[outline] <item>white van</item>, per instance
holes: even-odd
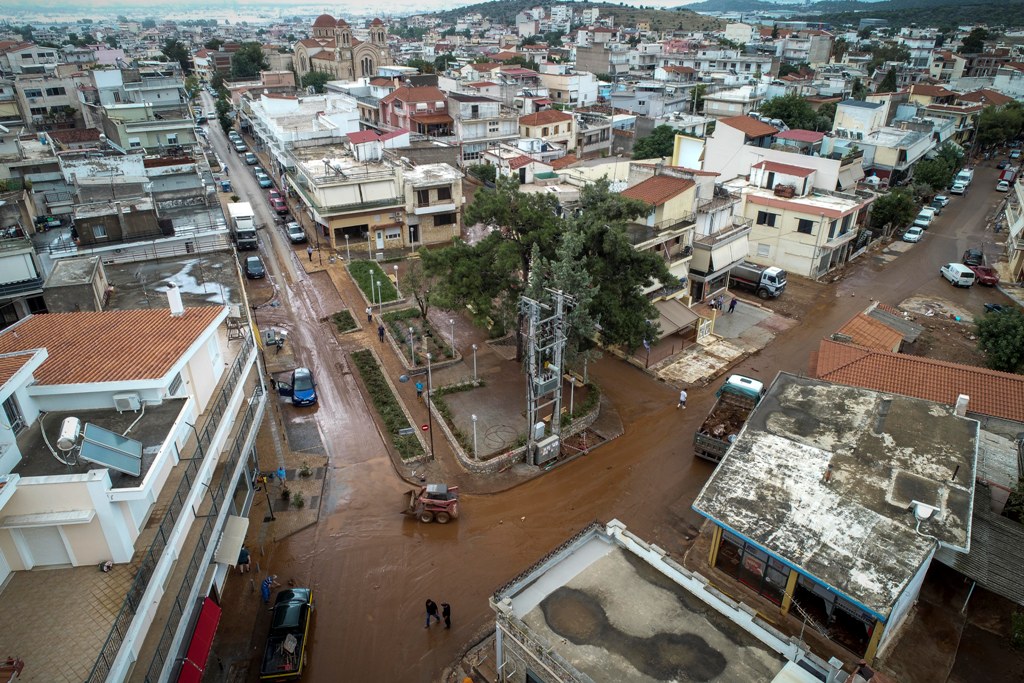
[[[927,229],[932,221],[932,220],[936,214],[936,209],[929,206],[921,209],[913,224],[915,226]]]
[[[974,284],[976,277],[974,272],[967,266],[960,263],[948,263],[940,268],[940,274],[952,284],[959,287],[970,287]]]

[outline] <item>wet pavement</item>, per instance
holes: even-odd
[[[366,302],[339,267],[320,272],[307,274],[275,225],[250,173],[226,147],[219,131],[213,142],[229,165],[236,191],[249,194],[265,226],[260,241],[274,282],[254,286],[265,298],[257,313],[260,324],[287,328],[294,361],[311,367],[319,380],[320,405],[312,413],[328,463],[319,523],[262,550],[261,570],[316,589],[316,609],[305,681],[355,680],[401,682],[434,681],[494,624],[486,599],[497,588],[593,520],[620,519],[637,535],[681,558],[701,521],[688,507],[711,472],[712,464],[693,458],[691,436],[714,401],[714,384],[691,391],[687,411],[676,410],[676,389],[609,355],[590,366],[590,374],[619,413],[625,431],[620,438],[567,464],[501,493],[462,496],[462,516],[451,525],[425,525],[399,515],[407,477],[415,471],[396,468],[348,361],[347,351],[377,344],[376,327],[359,314]],[[973,234],[991,201],[981,191],[954,200],[922,242],[886,262],[870,253],[849,267],[844,280],[832,285],[808,285],[814,296],[793,316],[800,321],[766,349],[740,361],[734,370],[770,381],[780,369],[802,374],[819,341],[875,299],[894,304],[915,293],[944,297],[969,310],[980,309],[984,301],[1005,299],[992,291],[954,290],[938,277],[938,264],[955,259],[965,247],[992,234]],[[225,590],[226,616],[214,650],[222,662],[248,654],[254,662],[267,629],[266,615],[258,610],[250,576],[231,575]],[[426,598],[452,603],[452,630],[423,629],[423,603]],[[343,306],[354,310],[362,330],[339,337],[322,320]],[[438,458],[416,474],[458,477],[443,439],[434,438]],[[298,441],[306,443],[307,422],[284,405],[281,418]],[[399,394],[417,423],[427,415],[409,384],[398,385]],[[455,342],[465,356],[470,343],[483,343],[482,334],[459,324]],[[213,680],[255,680],[254,665],[247,675],[227,667]],[[493,478],[495,492],[519,481],[510,472]],[[990,170],[979,170],[978,186],[987,185]],[[384,371],[398,375],[398,361],[391,358]],[[467,374],[465,363],[444,372]]]

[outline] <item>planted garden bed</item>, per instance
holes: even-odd
[[[429,322],[423,318],[418,308],[408,308],[385,313],[382,317],[406,360],[407,364],[414,367],[427,365],[426,354],[431,352],[433,362],[437,363],[454,358],[454,354],[449,338],[438,333]],[[412,328],[412,351],[410,351],[410,328]]]
[[[372,402],[382,421],[395,449],[403,460],[410,460],[423,456],[423,449],[415,434],[401,435],[400,431],[412,428],[407,419],[405,414],[372,353],[368,349],[351,353],[351,358],[361,377]]]
[[[380,266],[375,261],[354,261],[349,263],[348,270],[368,301],[372,303],[377,303],[381,301],[385,303],[396,301],[398,297],[396,288],[390,279]],[[377,292],[376,282],[380,282],[380,293]]]

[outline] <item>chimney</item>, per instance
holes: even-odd
[[[965,394],[960,394],[957,399],[954,409],[954,413],[958,416],[963,417],[965,416],[969,400],[969,396]]]
[[[180,317],[184,314],[184,310],[180,292],[176,284],[172,283],[168,284],[167,296],[172,317]]]

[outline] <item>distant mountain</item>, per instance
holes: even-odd
[[[854,0],[828,0],[803,4],[794,4],[779,2],[768,2],[761,0],[707,0],[700,3],[686,5],[681,8],[701,12],[761,12],[784,11],[802,15],[832,14],[850,12],[869,13],[873,15],[879,12],[955,7],[960,8],[967,6],[989,4],[980,2],[951,2],[951,0],[884,0],[873,2],[866,2]],[[1020,3],[1011,1],[1010,6]]]
[[[594,8],[599,8],[603,14],[615,15],[616,23],[627,25],[641,17],[652,20],[652,27],[656,21],[666,28],[675,27],[681,23],[685,29],[712,28],[708,23],[717,21],[706,17],[701,18],[687,6],[670,9],[656,9],[643,6],[643,0],[633,0],[627,3],[593,2],[572,2],[568,4],[573,11]],[[420,14],[435,16],[446,22],[452,22],[469,14],[478,13],[489,20],[509,24],[514,23],[516,14],[538,6],[538,0],[493,0],[459,7],[439,12],[421,12]]]

